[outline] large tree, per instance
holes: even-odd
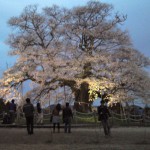
[[[23,82],[30,80],[36,85],[31,94],[34,92],[34,98],[38,98],[49,93],[50,91],[55,90],[60,87],[67,86],[71,89],[75,96],[76,101],[89,101],[89,99],[93,99],[98,96],[102,97],[104,99],[109,99],[110,101],[129,100],[135,98],[147,99],[150,95],[150,78],[144,67],[150,66],[150,60],[134,48],[130,40],[128,32],[121,30],[121,25],[126,20],[127,16],[122,16],[117,13],[114,13],[112,5],[107,4],[95,1],[89,1],[85,6],[81,6],[70,9],[61,8],[57,6],[47,7],[40,12],[38,11],[37,6],[27,6],[19,17],[12,17],[8,22],[10,26],[14,28],[13,33],[9,36],[8,43],[11,48],[10,55],[18,55],[18,60],[14,66],[5,71],[1,83],[3,94],[6,94],[12,88],[17,90]]]

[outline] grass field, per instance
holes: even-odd
[[[34,135],[27,135],[26,130],[25,128],[0,128],[0,150],[54,150],[150,150],[150,128],[142,127],[126,127],[112,128],[111,133],[112,131],[112,136],[107,138],[104,136],[102,128],[74,128],[72,129],[72,133],[66,133],[68,134],[63,133],[63,129],[62,128],[60,133],[52,133],[51,129],[49,128],[36,128],[34,132]]]

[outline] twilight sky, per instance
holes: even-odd
[[[127,19],[123,26],[123,29],[127,29],[129,32],[134,48],[138,49],[140,51],[145,55],[149,57],[150,57],[150,10],[149,8],[150,4],[150,0],[96,0],[103,2],[112,4],[114,7],[115,12],[119,12],[119,13],[127,15]],[[54,4],[64,7],[71,8],[75,6],[78,6],[86,4],[89,0],[0,0],[0,8],[1,6],[0,13],[0,24],[1,22],[0,31],[0,76],[4,70],[8,67],[11,67],[16,60],[16,58],[8,56],[7,54],[9,50],[9,49],[8,45],[4,44],[8,36],[11,32],[11,28],[7,25],[7,21],[12,17],[15,16],[19,16],[23,10],[27,5],[38,4],[40,8],[42,8],[46,6],[51,6]]]

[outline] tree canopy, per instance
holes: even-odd
[[[136,98],[141,98],[146,101],[150,95],[150,77],[144,68],[150,65],[150,60],[133,47],[128,32],[121,29],[121,24],[125,22],[127,16],[115,13],[112,5],[95,1],[90,1],[84,6],[80,6],[69,9],[60,7],[55,5],[50,7],[43,8],[40,12],[37,6],[27,6],[19,16],[10,18],[8,24],[13,28],[12,33],[9,37],[7,42],[11,48],[9,54],[18,56],[18,59],[14,66],[5,71],[2,79],[1,80],[1,92],[3,96],[9,93],[13,90],[17,91],[23,82],[29,80],[35,84],[34,89],[27,93],[33,95],[35,99],[43,96],[49,94],[50,91],[58,89],[59,87],[68,86],[74,94],[77,100],[85,98],[81,96],[77,97],[77,93],[82,91],[81,89],[82,85],[87,84],[84,89],[88,92],[87,100],[92,100],[99,96],[103,96],[111,102],[126,101]]]

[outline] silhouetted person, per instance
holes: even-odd
[[[10,123],[14,123],[15,119],[15,114],[16,116],[15,112],[16,114],[16,106],[14,98],[13,100],[12,98],[11,103],[9,103],[9,109],[10,119]]]
[[[0,114],[4,113],[5,109],[5,104],[3,100],[4,99],[0,99]]]
[[[60,115],[59,114],[61,110],[61,105],[59,104],[57,104],[54,109],[52,113],[52,118],[53,128],[53,132],[55,132],[55,127],[57,123],[57,128],[59,133],[60,131]]]
[[[104,131],[104,132],[106,136],[109,135],[110,135],[110,128],[108,120],[109,117],[111,116],[109,111],[107,107],[107,106],[104,105],[105,103],[102,99],[101,104],[98,108],[98,113],[99,121],[101,121]]]
[[[28,134],[31,134],[29,135],[33,134],[33,127],[34,113],[34,108],[32,103],[31,105],[30,98],[27,98],[26,101],[26,103],[23,107],[23,111],[25,114],[26,120],[27,130]]]
[[[10,124],[11,122],[10,117],[9,108],[10,102],[8,101],[4,106],[3,120],[3,124]]]
[[[8,100],[7,103],[5,105],[5,112],[9,114],[9,108],[10,102]]]
[[[73,114],[71,108],[69,107],[69,103],[66,103],[66,106],[63,110],[63,115],[62,113],[63,117],[63,122],[65,123],[64,132],[66,133],[68,133],[66,132],[71,133],[71,121],[73,118]]]
[[[38,101],[37,106],[37,124],[43,124],[43,114],[41,106],[41,105]]]

